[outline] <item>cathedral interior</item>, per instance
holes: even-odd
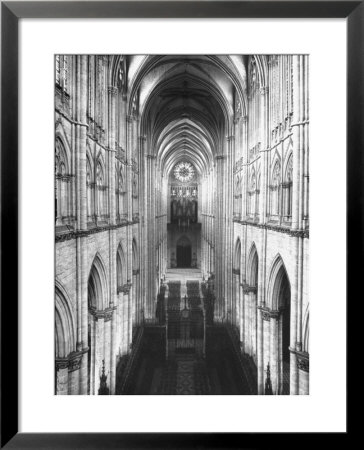
[[[309,298],[308,291],[309,229],[309,60],[307,55],[56,55],[55,63],[55,395],[302,395],[309,394]]]

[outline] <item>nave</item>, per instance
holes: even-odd
[[[196,55],[55,55],[55,394],[60,395],[86,395],[180,394],[309,395],[310,302],[308,281],[310,216],[309,211],[309,55]]]
[[[130,395],[134,394],[145,395],[232,395],[243,394],[248,395],[255,394],[256,374],[251,373],[250,379],[245,372],[252,369],[247,361],[241,362],[235,353],[233,342],[224,328],[216,329],[206,323],[206,308],[201,290],[202,280],[201,271],[194,269],[172,269],[166,272],[164,296],[160,298],[161,308],[165,308],[164,315],[164,324],[144,326],[143,335],[136,360],[130,374],[130,382],[118,391],[118,379],[116,387],[116,393]]]

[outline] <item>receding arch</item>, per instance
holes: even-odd
[[[126,263],[125,254],[122,246],[120,242],[117,251],[117,256],[116,254],[117,264],[117,288],[123,286],[127,281],[127,267]]]
[[[307,306],[304,317],[303,324],[303,333],[302,350],[305,352],[309,353],[309,310],[308,306]]]
[[[97,252],[93,261],[90,272],[88,280],[88,301],[89,307],[98,310],[102,310],[108,306],[108,294],[107,279],[105,267],[101,257]]]
[[[290,283],[287,271],[284,263],[280,253],[274,259],[270,271],[268,290],[268,303],[271,309],[276,310],[284,308],[286,305],[287,300],[290,296]]]
[[[135,238],[133,238],[132,245],[132,264],[133,270],[138,270],[139,268],[139,257],[138,246]]]
[[[71,352],[75,350],[75,325],[72,312],[70,305],[69,298],[65,290],[60,283],[56,279],[55,294],[55,352],[57,358],[66,358]]]
[[[254,242],[253,242],[251,246],[250,250],[248,254],[247,274],[246,275],[247,283],[251,286],[257,286],[258,282],[258,254],[256,246]]]
[[[239,237],[238,237],[235,244],[234,261],[233,268],[240,271],[241,259],[241,242]]]
[[[282,257],[278,254],[272,263],[269,280],[268,293],[268,305],[277,315],[277,319],[271,318],[278,321],[277,331],[273,338],[278,349],[277,355],[270,355],[272,370],[272,382],[275,393],[286,395],[290,395],[290,340],[291,332],[290,328],[291,304],[291,293],[290,282]]]

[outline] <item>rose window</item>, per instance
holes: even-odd
[[[195,172],[195,171],[191,163],[187,162],[179,162],[175,167],[174,171],[174,175],[176,179],[182,182],[188,182],[192,180],[194,176]]]

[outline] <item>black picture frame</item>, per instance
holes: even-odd
[[[18,427],[18,281],[19,246],[18,235],[18,24],[20,18],[249,18],[347,18],[347,193],[347,305],[349,298],[358,301],[359,283],[363,274],[363,240],[364,166],[363,162],[364,148],[363,114],[364,100],[364,44],[363,39],[364,1],[239,1],[198,1],[194,2],[172,1],[125,1],[63,2],[59,1],[1,2],[1,201],[1,432],[1,448],[18,449],[44,448],[61,449],[77,448],[81,449],[110,448],[246,448],[269,447],[278,437],[270,433],[202,433],[18,433]],[[307,445],[313,441],[311,433],[304,433],[298,438],[297,433],[279,434],[279,445]],[[338,433],[335,437],[336,444],[346,444],[352,433],[347,414],[347,433]],[[315,445],[327,445],[327,434],[315,434]],[[333,376],[334,362],[333,367],[328,369],[328,376]],[[352,346],[347,345],[349,357]]]

